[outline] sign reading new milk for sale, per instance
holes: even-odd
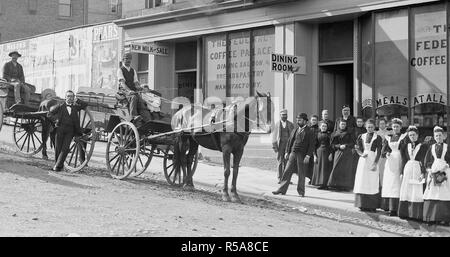
[[[305,75],[306,73],[305,57],[303,56],[284,55],[278,54],[271,54],[271,70],[274,72],[292,73],[297,74],[301,74]]]

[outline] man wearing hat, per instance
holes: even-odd
[[[138,91],[142,90],[141,86],[140,88],[138,77],[136,71],[131,67],[131,63],[132,57],[131,53],[125,53],[123,56],[122,65],[117,71],[117,75],[119,83],[119,90],[125,94],[129,103],[129,107],[130,115],[134,117],[140,115],[144,122],[151,120],[151,116],[149,111],[146,106],[144,100],[139,96]]]
[[[314,132],[307,125],[308,119],[307,114],[303,113],[297,115],[297,122],[298,126],[290,136],[286,148],[286,153],[285,158],[288,160],[283,173],[281,184],[278,190],[271,192],[276,195],[280,194],[285,195],[288,189],[292,175],[297,169],[298,180],[297,189],[298,194],[302,197],[304,197],[305,191],[305,173],[308,164],[313,155],[313,151],[315,142],[314,137]]]
[[[280,184],[283,173],[284,168],[286,165],[285,152],[287,143],[289,139],[290,134],[294,129],[294,124],[287,120],[287,109],[283,109],[280,113],[280,121],[276,123],[271,135],[272,140],[272,144],[274,152],[278,154],[277,156],[278,166],[278,180]]]
[[[18,58],[22,56],[17,52],[19,51],[14,51],[9,53],[10,58],[11,56],[11,61],[6,63],[3,68],[3,78],[10,82],[19,82],[14,84],[14,90],[15,100],[16,104],[21,103],[21,90],[24,94],[23,93],[24,104],[28,105],[29,102],[31,90],[25,83],[24,73],[22,65],[17,62]]]

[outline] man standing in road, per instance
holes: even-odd
[[[29,104],[30,95],[32,90],[25,84],[24,74],[22,65],[17,62],[18,58],[22,56],[17,52],[19,51],[14,51],[9,53],[10,58],[11,56],[11,61],[6,63],[3,68],[3,78],[10,82],[18,82],[14,84],[14,89],[15,103],[18,104],[22,103],[21,90],[24,94],[23,95],[24,104],[27,105]]]
[[[69,152],[70,144],[74,136],[81,136],[82,132],[80,126],[80,121],[78,113],[81,109],[85,109],[87,107],[87,103],[78,99],[75,102],[75,96],[74,92],[70,90],[66,92],[66,98],[64,103],[56,106],[55,108],[51,108],[48,114],[49,118],[55,121],[56,128],[55,149],[55,164],[52,170],[57,172],[62,171],[64,164],[66,158]]]
[[[321,117],[322,115],[322,120],[319,122],[323,122],[327,124],[327,130],[330,134],[330,136],[332,132],[333,134],[334,125],[335,127],[334,121],[329,119],[329,115],[328,110],[324,109],[322,112]]]
[[[278,190],[271,192],[276,195],[280,194],[285,195],[289,186],[292,175],[295,171],[295,165],[297,168],[298,179],[297,190],[298,194],[302,197],[304,197],[305,191],[305,173],[311,157],[313,156],[314,140],[313,131],[307,125],[308,118],[306,113],[297,114],[297,122],[298,126],[295,131],[291,134],[287,144],[286,153],[285,157],[288,161],[283,173],[281,184]]]
[[[294,124],[287,120],[288,113],[286,109],[282,109],[280,113],[280,121],[276,123],[271,135],[272,139],[272,146],[275,153],[277,153],[278,169],[278,182],[280,184],[283,173],[284,167],[285,169],[287,159],[285,159],[285,152],[287,143],[289,139],[290,134],[294,129]]]

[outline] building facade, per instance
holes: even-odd
[[[0,0],[0,42],[4,42],[51,32],[88,24],[105,22],[114,20],[121,17],[121,4],[120,0],[30,0]]]
[[[158,43],[169,47],[169,55],[138,57],[138,62],[145,62],[141,75],[150,86],[168,96],[182,96],[199,101],[213,97],[220,98],[241,96],[247,97],[259,92],[270,92],[276,101],[275,111],[285,108],[289,109],[289,119],[293,120],[297,112],[320,114],[321,109],[329,109],[331,118],[336,119],[341,113],[341,107],[345,104],[351,104],[353,115],[377,119],[398,117],[404,121],[404,127],[416,124],[424,134],[430,135],[433,125],[448,126],[448,84],[447,46],[448,2],[432,0],[390,0],[386,1],[360,0],[329,1],[325,0],[282,1],[260,0],[249,1],[235,0],[231,1],[199,1],[189,4],[185,1],[132,13],[114,23],[122,27],[124,44],[133,43]],[[271,53],[299,56],[304,60],[304,74],[285,74],[271,71]]]

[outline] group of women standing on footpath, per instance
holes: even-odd
[[[442,223],[449,226],[450,220],[450,183],[446,178],[449,171],[450,153],[447,145],[444,141],[444,132],[442,128],[436,126],[433,131],[434,140],[427,142],[419,141],[419,130],[411,125],[403,135],[401,132],[402,120],[395,118],[390,121],[392,130],[386,130],[386,120],[379,121],[379,130],[375,131],[375,122],[371,119],[364,121],[346,114],[343,107],[343,116],[337,120],[334,132],[330,133],[327,122],[320,121],[314,156],[314,165],[311,184],[319,187],[319,189],[352,190],[355,195],[355,206],[363,211],[374,212],[378,209],[388,211],[390,216],[399,216],[400,218],[424,221],[431,224]]]

